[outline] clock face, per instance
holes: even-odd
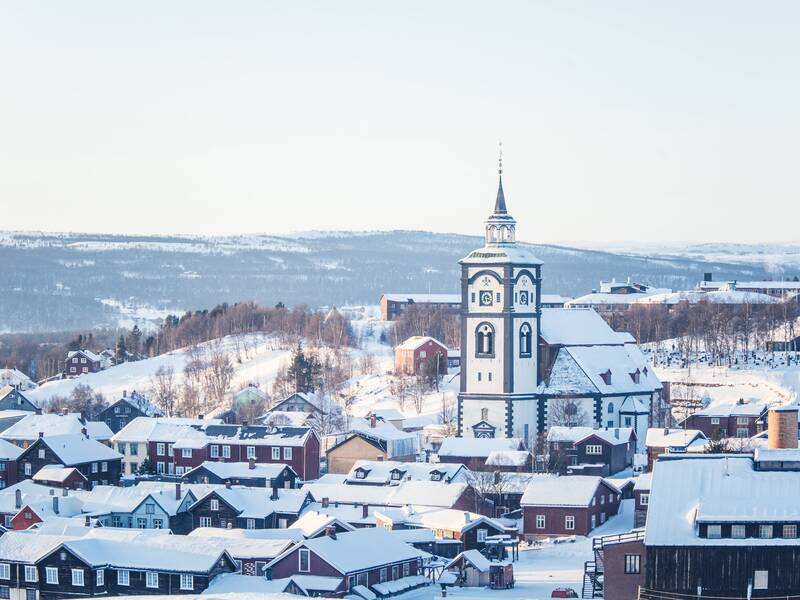
[[[482,291],[480,294],[480,306],[492,306],[493,295],[491,291]]]
[[[529,295],[528,291],[521,291],[519,297],[519,301],[521,305],[528,305],[529,299]]]

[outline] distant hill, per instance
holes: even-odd
[[[140,236],[14,232],[0,233],[0,261],[4,268],[0,283],[0,331],[44,331],[118,325],[155,319],[171,312],[210,307],[218,303],[254,300],[271,306],[280,301],[288,305],[303,303],[313,306],[376,303],[382,292],[457,292],[459,277],[457,260],[482,243],[480,237],[415,231],[380,232],[312,232],[281,236],[262,235],[229,237],[183,236]],[[770,276],[762,267],[737,261],[701,260],[683,256],[653,257],[547,245],[531,245],[543,263],[543,292],[570,295],[588,293],[603,279],[630,277],[656,286],[683,289],[694,287],[704,271],[712,271],[715,278],[765,278]]]

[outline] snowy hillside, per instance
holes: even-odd
[[[180,314],[186,310],[210,308],[219,303],[252,300],[268,305],[305,303],[311,306],[376,303],[383,292],[456,292],[459,286],[457,261],[483,242],[479,237],[414,231],[389,231],[381,232],[311,232],[280,236],[262,235],[220,237],[188,236],[137,236],[0,232],[0,261],[13,266],[0,281],[0,331],[50,331],[138,323],[143,326],[168,313]],[[658,287],[685,289],[693,287],[706,271],[713,271],[716,278],[767,278],[770,273],[754,266],[681,257],[659,259],[550,245],[530,245],[544,263],[543,292],[573,296],[589,292],[603,279],[631,277]]]

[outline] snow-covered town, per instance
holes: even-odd
[[[8,94],[0,94],[0,195],[4,210],[0,233],[0,600],[171,599],[184,600],[297,600],[298,596],[347,600],[539,600],[569,598],[620,600],[800,600],[800,202],[795,170],[798,107],[799,6],[781,1],[764,6],[718,0],[697,4],[510,2],[498,3],[245,2],[228,4],[175,0],[170,3],[12,3],[0,7],[0,44],[14,60],[3,68]]]

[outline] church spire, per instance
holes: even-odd
[[[503,166],[502,145],[500,142],[498,166],[499,185],[493,214],[489,217],[485,223],[485,241],[487,245],[509,244],[513,244],[515,240],[515,220],[508,214],[505,199],[502,183]]]
[[[498,165],[499,182],[498,189],[494,211],[494,214],[507,214],[507,210],[505,200],[502,183],[503,165],[502,146],[502,142],[499,143],[499,158]]]

